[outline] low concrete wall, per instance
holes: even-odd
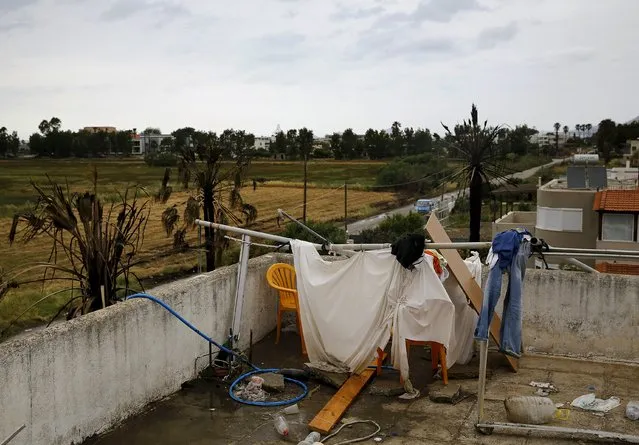
[[[618,275],[538,270],[527,270],[525,279],[523,324],[524,344],[528,352],[542,352],[562,355],[603,358],[633,361],[639,363],[639,277]]]
[[[523,298],[523,341],[525,351],[586,358],[596,358],[629,361],[639,363],[639,277],[618,275],[527,269],[524,285]],[[501,294],[505,293],[508,278],[505,274]],[[502,314],[503,296],[497,307],[496,312]],[[487,277],[488,269],[484,268],[483,284]]]
[[[12,441],[11,445],[40,445],[77,443],[94,434],[108,429],[141,410],[148,404],[179,390],[182,383],[195,377],[195,358],[208,352],[208,344],[159,306],[147,300],[136,300],[117,305],[18,339],[0,344],[0,440],[8,436],[24,423],[27,427]],[[236,283],[236,265],[152,289],[150,293],[162,299],[201,330],[215,339],[224,340],[231,325]],[[254,341],[261,339],[275,327],[276,295],[264,279],[267,268],[277,260],[274,254],[251,260],[247,278],[241,337],[243,347],[247,346],[249,330],[253,329]],[[201,360],[201,368],[207,361]]]

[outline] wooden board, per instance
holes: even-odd
[[[377,369],[368,368],[358,375],[352,374],[344,384],[309,424],[310,429],[324,435],[328,434],[338,422],[357,396],[367,384],[377,373]],[[379,362],[375,361],[370,365],[377,367]],[[384,353],[382,360],[386,357],[386,353]]]
[[[471,273],[456,249],[439,249],[439,251],[446,260],[448,264],[449,271],[458,282],[465,294],[469,299],[473,308],[479,314],[481,310],[483,298],[483,291],[477,284]],[[432,213],[428,220],[425,228],[431,240],[436,243],[450,243],[451,241],[448,235],[436,216]],[[501,346],[500,335],[501,318],[495,312],[490,328],[490,335],[497,344]],[[518,359],[505,355],[513,371],[517,371],[518,367]]]

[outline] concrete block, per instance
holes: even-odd
[[[264,379],[264,383],[262,384],[262,388],[268,392],[274,391],[275,392],[281,392],[285,390],[284,376],[280,374],[270,373],[266,373],[259,376]]]

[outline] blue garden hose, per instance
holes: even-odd
[[[229,389],[229,396],[237,402],[249,405],[269,407],[289,405],[296,403],[304,398],[308,393],[308,388],[303,382],[284,376],[284,380],[292,383],[298,386],[302,389],[302,393],[294,398],[287,400],[262,402],[245,400],[236,396],[233,389],[244,379],[253,375],[267,373],[277,373],[280,369],[262,369],[256,366],[234,351],[229,349],[218,343],[202,332],[185,319],[163,301],[151,295],[143,293],[137,293],[127,297],[126,300],[140,298],[151,300],[161,306],[201,337],[221,350],[237,357],[243,362],[250,366],[253,370],[238,377],[231,385]]]

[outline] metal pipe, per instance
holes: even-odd
[[[544,252],[543,255],[548,257],[569,258],[601,259],[627,259],[632,260],[639,261],[639,257],[634,255],[608,254],[572,253],[564,253],[562,252],[558,253],[552,252]]]
[[[292,216],[287,213],[281,209],[277,209],[278,214],[287,218],[291,221],[298,225],[316,237],[328,244],[330,243],[326,238],[322,236],[312,229]]]
[[[568,263],[578,267],[587,272],[598,274],[600,273],[600,272],[593,268],[574,258],[567,258],[566,261]]]
[[[11,435],[0,443],[0,445],[6,445],[14,438],[25,428],[26,428],[26,425],[23,424],[21,427],[19,427],[17,431],[16,431]]]
[[[254,237],[273,241],[281,243],[288,243],[292,240],[289,238],[280,236],[252,230],[217,223],[213,223],[198,219],[195,222],[195,224],[200,226],[207,227],[244,235],[248,235]],[[322,245],[314,243],[315,248],[321,249]]]
[[[595,249],[573,248],[557,247],[549,246],[549,251],[553,253],[576,253],[591,254],[595,253],[600,254],[630,255],[635,255],[639,256],[639,250],[601,249]]]
[[[477,423],[477,428],[492,431],[493,429],[515,431],[528,435],[535,432],[549,434],[569,435],[571,439],[593,440],[602,441],[609,441],[619,443],[632,443],[639,444],[639,436],[612,432],[574,428],[561,427],[541,425],[535,425],[497,422]]]
[[[478,424],[482,422],[484,414],[484,403],[485,395],[486,375],[487,365],[488,343],[488,339],[483,341],[479,341],[480,351],[479,377],[478,398]]]
[[[242,235],[242,242],[240,248],[240,252],[239,263],[237,272],[236,289],[235,303],[233,319],[233,343],[238,343],[240,336],[241,321],[244,299],[246,278],[247,274],[250,249],[250,244],[251,238],[247,235]]]

